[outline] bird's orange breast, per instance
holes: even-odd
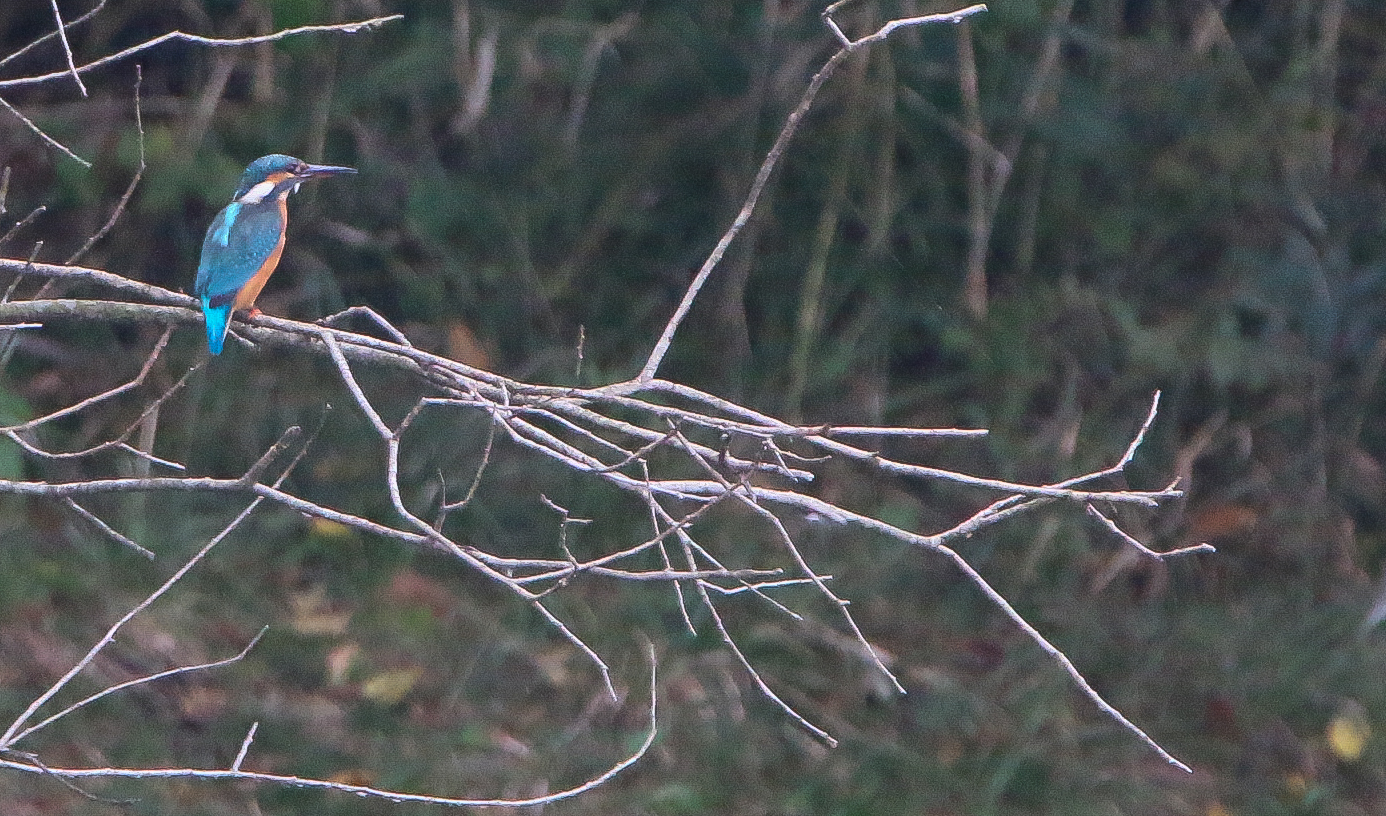
[[[280,210],[280,223],[286,226],[281,231],[276,244],[259,269],[237,293],[233,306],[233,310],[248,309],[252,307],[261,291],[279,264],[285,243],[287,220],[287,194],[280,196],[277,203]]]

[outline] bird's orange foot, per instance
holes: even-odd
[[[263,314],[261,310],[256,307],[252,307],[248,310],[247,317],[249,319],[253,319],[258,317]]]

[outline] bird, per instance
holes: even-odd
[[[244,171],[232,200],[212,221],[205,236],[193,291],[202,305],[210,354],[220,355],[232,313],[236,310],[249,308],[255,316],[254,302],[279,263],[284,245],[287,223],[287,198],[304,182],[315,178],[358,173],[354,167],[315,165],[285,154],[269,154],[256,159]]]

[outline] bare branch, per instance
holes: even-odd
[[[67,147],[50,136],[3,97],[0,97],[0,105],[17,118],[37,136],[51,147],[66,155],[88,169],[92,167],[91,162],[80,157]],[[0,81],[1,86],[4,81]]]
[[[67,281],[77,281],[94,284],[139,299],[142,305],[157,304],[180,306],[190,310],[198,306],[195,298],[103,270],[69,265],[55,265],[0,257],[0,271],[23,276],[49,277]],[[1,245],[12,236],[7,235],[0,239]],[[60,303],[63,301],[40,301],[44,303]],[[32,213],[25,222],[35,217]],[[134,322],[146,322],[142,319]]]
[[[1197,553],[1211,553],[1216,552],[1216,548],[1209,544],[1203,543],[1192,545],[1161,553],[1151,549],[1123,530],[1109,517],[1089,504],[1086,508],[1087,513],[1098,520],[1108,529],[1126,543],[1141,553],[1155,560],[1163,561],[1174,557]]]
[[[10,743],[18,742],[26,737],[106,696],[134,687],[148,684],[169,677],[196,671],[222,667],[242,660],[259,641],[268,630],[266,625],[236,654],[220,660],[194,665],[183,666],[117,683],[78,701],[37,723],[15,734]]]
[[[105,224],[88,238],[86,242],[64,262],[69,266],[76,263],[99,241],[112,229],[126,209],[146,170],[145,149],[145,137],[140,100],[140,93],[142,82],[142,67],[136,64],[136,79],[134,89],[134,107],[139,153],[139,164],[137,169]]]
[[[672,342],[674,335],[690,310],[695,299],[731,244],[749,221],[774,170],[822,87],[845,59],[861,47],[883,40],[892,32],[901,28],[943,22],[956,23],[969,16],[986,10],[985,5],[978,4],[956,12],[892,21],[873,34],[855,41],[849,41],[827,15],[841,4],[835,4],[826,11],[824,19],[843,44],[811,79],[798,104],[789,116],[754,177],[749,191],[739,211],[686,289],[684,296],[671,317],[634,382],[645,383],[653,380]]]
[[[67,37],[67,26],[64,22],[57,4],[57,0],[50,0],[52,11],[57,24],[56,30],[67,62],[69,72],[83,97],[88,97],[88,92],[77,71],[70,44]]]
[[[152,561],[156,557],[154,553],[110,527],[106,522],[77,503],[69,497],[64,499],[65,504],[106,535],[122,545],[134,550]]]
[[[55,30],[39,37],[27,45],[7,55],[0,59],[0,68],[53,38],[59,36],[59,31]],[[63,25],[62,29],[69,30],[87,22],[103,10],[108,0],[100,0],[97,5],[87,12],[74,20]]]
[[[227,525],[154,591],[114,623],[89,651],[65,674],[34,700],[10,725],[0,737],[0,749],[7,749],[19,738],[50,722],[52,718],[32,727],[24,727],[37,711],[63,689],[94,660],[96,656],[112,642],[119,631],[131,620],[165,594],[223,540],[245,520],[264,499],[257,496]]]
[[[65,71],[57,71],[4,80],[0,80],[0,89],[40,84],[76,74],[81,75],[140,53],[170,41],[179,41],[212,47],[237,47],[275,41],[304,34],[335,32],[347,34],[353,34],[372,29],[396,20],[403,19],[403,15],[395,14],[351,22],[323,25],[310,25],[281,30],[270,34],[239,38],[218,38],[173,31]]]
[[[659,497],[696,502],[700,512],[731,496],[768,515],[765,503],[834,522],[858,525],[901,542],[937,552],[961,563],[961,556],[944,544],[972,535],[980,529],[1056,501],[1126,503],[1150,506],[1182,494],[1172,487],[1154,491],[1078,489],[1078,485],[1122,472],[1146,435],[1159,404],[1156,398],[1131,444],[1114,466],[1052,485],[1026,485],[893,460],[835,439],[829,426],[800,428],[685,386],[658,380],[632,386],[580,389],[536,386],[499,377],[408,347],[320,326],[260,317],[249,327],[257,342],[288,343],[329,355],[347,387],[385,445],[388,469],[387,486],[396,509],[417,532],[407,533],[323,508],[284,493],[251,486],[253,492],[320,517],[338,519],[352,526],[450,552],[527,600],[565,638],[597,665],[611,688],[606,663],[523,586],[534,581],[559,581],[583,571],[631,580],[639,571],[612,569],[610,563],[660,543],[654,539],[590,564],[557,562],[549,573],[512,578],[497,571],[499,560],[458,546],[406,508],[399,486],[399,440],[408,422],[393,430],[373,406],[351,370],[353,360],[407,370],[430,382],[446,382],[468,396],[430,400],[426,404],[481,408],[491,413],[497,426],[522,447],[598,477],[647,501],[657,516],[668,515],[657,505]],[[884,474],[941,479],[1009,494],[963,523],[932,535],[915,533],[791,489],[732,482],[711,469],[711,462],[728,462],[726,455],[691,442],[677,422],[769,440],[778,436],[808,444]],[[0,491],[63,496],[130,490],[246,490],[245,481],[193,479],[147,479],[50,485],[38,483],[0,483]],[[646,464],[654,451],[676,442],[709,479],[631,477],[610,465]],[[621,411],[644,410],[652,421],[676,422],[662,433],[643,427],[634,435],[646,441],[633,448],[624,448],[602,432],[630,435],[631,423],[595,420],[604,405]],[[706,606],[710,602],[703,572],[692,561],[686,570],[655,573],[674,581],[693,579]],[[90,316],[112,306],[156,310],[170,307],[67,302],[59,314]],[[690,559],[695,551],[712,560],[675,517],[664,521],[682,543]],[[674,395],[701,406],[705,413],[646,402],[639,395]],[[556,434],[596,443],[621,457],[605,463]],[[829,592],[794,548],[788,550],[798,570],[845,611],[843,603]],[[762,585],[712,559],[719,575],[745,581],[745,588],[765,597]],[[41,303],[0,304],[0,321],[24,316],[24,309]],[[527,415],[556,423],[554,433],[522,418]],[[756,684],[780,705],[787,706],[759,677]],[[848,616],[849,627],[872,654],[859,628]],[[1001,598],[990,586],[978,585],[990,599]],[[1033,640],[1039,634],[1027,624],[1021,627]],[[1100,709],[1109,713],[1110,705],[1093,696]],[[729,649],[735,648],[729,633],[723,634]],[[1051,648],[1041,639],[1035,639],[1048,654]],[[1007,614],[1021,622],[1012,608]]]
[[[351,34],[370,29],[398,19],[402,19],[402,15],[389,15],[356,22],[328,25],[315,25],[283,30],[271,34],[233,39],[213,38],[176,31],[167,33],[80,66],[76,66],[66,32],[69,26],[63,23],[56,0],[50,0],[54,16],[57,22],[56,34],[60,39],[67,66],[65,70],[0,80],[0,89],[33,85],[65,77],[72,77],[83,97],[87,97],[87,89],[81,78],[82,73],[119,61],[169,41],[181,41],[215,47],[238,47],[275,41],[300,34],[334,32]],[[5,99],[0,96],[0,105],[22,121],[41,140],[89,169],[92,164],[52,137]],[[80,19],[87,19],[104,5],[104,0],[98,7]],[[83,247],[73,260],[85,252],[88,247]],[[122,203],[112,221],[123,207]]]
[[[0,758],[0,768],[39,774],[48,774],[68,780],[94,779],[182,779],[209,781],[231,780],[296,788],[323,790],[399,803],[418,803],[454,807],[536,807],[569,799],[601,786],[635,764],[645,756],[657,736],[657,664],[652,646],[648,649],[651,668],[648,726],[644,738],[633,752],[601,773],[574,787],[542,796],[520,799],[468,799],[395,791],[322,779],[245,771],[235,765],[227,770],[183,768],[128,769],[124,768],[58,768]],[[247,749],[255,728],[242,744],[242,750]]]

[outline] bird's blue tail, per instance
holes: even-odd
[[[221,353],[229,322],[233,309],[233,304],[229,303],[221,306],[211,306],[209,297],[204,296],[201,301],[205,319],[209,348],[213,356]]]

